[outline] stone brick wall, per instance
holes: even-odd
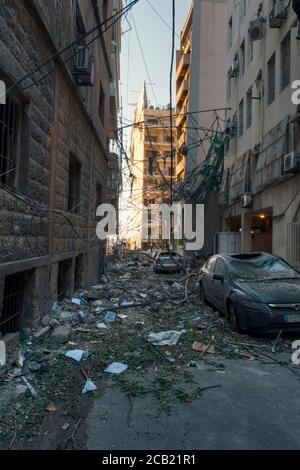
[[[70,65],[63,67],[58,60],[54,74],[54,61],[35,74],[36,85],[29,79],[13,90],[13,96],[26,105],[30,119],[28,175],[25,194],[14,195],[0,188],[0,285],[3,285],[6,274],[27,269],[29,260],[30,269],[36,269],[33,289],[35,293],[30,307],[30,296],[26,295],[26,319],[32,316],[33,323],[48,312],[57,293],[58,262],[65,259],[75,259],[78,254],[84,255],[86,285],[97,282],[99,270],[100,241],[96,239],[96,188],[99,183],[103,190],[103,202],[105,202],[107,185],[107,143],[111,132],[109,88],[111,75],[110,64],[110,32],[103,41],[97,40],[92,47],[95,69],[95,86],[91,88],[78,88],[72,78]],[[8,87],[55,52],[56,48],[64,46],[74,40],[74,2],[70,0],[0,0],[0,79],[4,80]],[[69,168],[70,151],[81,164],[80,212],[76,215],[68,212]],[[92,1],[78,2],[83,5],[83,14],[87,14],[86,25],[88,29],[96,25]],[[106,94],[105,123],[100,123],[99,108],[100,79]],[[1,294],[0,290],[0,324],[1,320]],[[43,76],[50,72],[49,76],[40,81]],[[99,12],[103,2],[99,1]],[[38,271],[42,277],[37,280]]]

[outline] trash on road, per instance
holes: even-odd
[[[54,403],[50,403],[46,408],[46,411],[50,413],[53,413],[57,411],[57,408],[55,404]]]
[[[135,302],[133,301],[124,301],[119,305],[122,307],[131,307],[135,305]]]
[[[181,331],[169,331],[157,333],[152,333],[150,334],[148,339],[153,345],[158,346],[173,346],[177,344],[181,336],[186,333],[186,329]]]
[[[112,312],[108,311],[105,316],[104,321],[108,323],[112,323],[116,321],[117,315],[115,312]]]
[[[98,390],[98,388],[89,378],[86,382],[84,387],[82,391],[82,394],[84,394]]]
[[[22,376],[22,379],[25,384],[29,390],[33,397],[36,397],[38,394],[34,388],[27,379],[26,377]]]
[[[104,323],[100,323],[96,325],[98,329],[108,329],[108,326]]]
[[[200,353],[205,353],[214,354],[215,352],[215,350],[214,346],[207,344],[202,343],[194,342],[192,346],[192,349]]]
[[[69,351],[65,354],[65,356],[74,360],[78,362],[79,362],[83,359],[82,358],[86,353],[86,351],[78,349],[77,350],[73,350]]]
[[[116,374],[118,375],[122,373],[128,369],[128,365],[122,363],[116,362],[112,364],[104,371],[111,374]]]
[[[101,314],[105,312],[105,308],[104,308],[100,306],[98,306],[95,311],[96,313]]]
[[[126,320],[124,319],[128,318],[128,315],[122,314],[118,314],[118,318],[122,320]]]

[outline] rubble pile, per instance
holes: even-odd
[[[192,372],[196,367],[204,373],[213,372],[227,373],[221,358],[243,359],[252,360],[266,358],[264,354],[271,351],[270,342],[232,333],[225,320],[216,312],[199,301],[197,276],[192,273],[173,275],[156,275],[148,263],[141,264],[136,260],[132,260],[111,270],[108,275],[103,277],[100,284],[76,294],[74,298],[54,303],[51,314],[44,317],[38,331],[21,331],[21,346],[12,353],[5,367],[0,368],[0,448],[10,448],[25,442],[30,446],[33,440],[49,440],[49,416],[59,415],[56,423],[61,433],[62,447],[70,442],[70,430],[72,425],[77,432],[82,416],[83,399],[97,395],[107,387],[118,387],[129,397],[151,393],[157,401],[159,410],[170,412],[172,404],[176,399],[188,403],[202,394],[201,384],[194,383]],[[279,348],[291,348],[283,340]],[[188,297],[185,293],[188,279]]]

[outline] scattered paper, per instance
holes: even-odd
[[[73,359],[78,362],[80,362],[81,361],[83,356],[85,355],[85,351],[84,350],[76,349],[78,350],[73,350],[69,351],[64,355],[67,357]]]
[[[128,369],[128,365],[121,363],[116,362],[112,364],[105,370],[105,372],[113,374],[118,374],[118,375],[122,373]]]
[[[108,329],[108,326],[104,323],[99,323],[98,325],[97,323],[97,328],[100,329]]]
[[[215,349],[214,346],[205,344],[203,343],[194,342],[192,348],[195,351],[202,353],[206,353],[213,354],[215,353]]]
[[[84,394],[98,390],[98,388],[89,378],[86,382],[84,387],[82,391],[82,394]]]
[[[108,311],[105,316],[104,321],[108,323],[112,323],[116,321],[117,316],[116,313],[112,312],[110,312]]]
[[[128,318],[128,315],[122,314],[118,314],[118,318],[122,320],[126,320],[124,319]]]
[[[101,314],[105,312],[105,308],[99,306],[99,307],[96,308],[95,312]]]
[[[123,307],[129,307],[134,306],[135,302],[133,301],[124,301],[120,304],[122,308]]]
[[[181,331],[170,331],[158,333],[151,333],[148,338],[149,342],[156,346],[173,346],[177,344],[181,336],[186,333],[186,329]]]

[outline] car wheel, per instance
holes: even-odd
[[[201,281],[200,284],[200,298],[201,302],[205,304],[206,303],[206,299],[204,287]]]
[[[229,322],[233,331],[240,332],[240,326],[238,317],[236,309],[233,303],[231,302],[230,302],[228,307],[228,311],[227,313]]]

